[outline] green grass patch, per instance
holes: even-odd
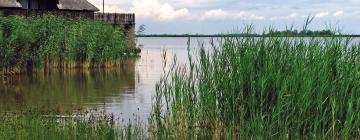
[[[132,139],[140,139],[145,138],[144,128],[138,127],[142,125],[123,125],[119,126],[118,120],[112,115],[106,115],[103,113],[92,112],[88,112],[84,114],[78,114],[64,115],[60,116],[50,112],[28,112],[20,114],[5,114],[0,116],[0,139],[29,140],[50,140],[84,140],[82,139],[91,140],[109,140]]]
[[[26,71],[30,71],[39,68],[63,68],[61,69],[77,67],[104,67],[116,65],[118,60],[125,56],[129,56],[138,54],[140,50],[134,47],[133,41],[125,35],[124,27],[113,27],[113,26],[99,21],[85,20],[69,20],[65,18],[52,16],[36,17],[31,17],[27,18],[14,16],[15,17],[0,17],[0,61],[0,68],[4,73]]]
[[[339,38],[335,37],[319,38],[262,37],[225,37],[219,40],[221,45],[201,46],[197,54],[189,51],[189,64],[179,64],[175,61],[173,65],[167,65],[165,69],[168,70],[157,85],[153,114],[151,118],[153,137],[157,139],[360,139],[360,45],[351,43],[352,38]]]

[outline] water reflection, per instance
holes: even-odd
[[[129,89],[135,89],[135,59],[128,59],[122,62],[122,66],[118,68],[103,70],[83,70],[81,71],[77,70],[62,72],[38,73],[28,75],[16,76],[3,79],[0,85],[0,111],[10,111],[25,110],[31,108],[41,108],[47,110],[67,111],[80,110],[85,108],[90,104],[94,107],[100,106],[107,102],[108,98],[115,96],[119,96]]]
[[[117,117],[125,119],[133,119],[135,115],[143,121],[146,121],[152,108],[152,99],[155,92],[155,85],[159,80],[163,72],[163,63],[162,54],[163,50],[167,50],[167,59],[171,60],[176,54],[178,63],[186,63],[188,59],[187,46],[188,38],[139,38],[138,42],[144,46],[141,53],[141,57],[136,59],[124,59],[121,67],[115,69],[87,71],[71,71],[62,73],[58,72],[45,73],[37,73],[30,75],[15,76],[4,80],[0,80],[0,111],[13,111],[26,110],[30,108],[37,108],[49,110],[54,110],[63,112],[74,111],[82,111],[95,108],[105,109],[107,113],[115,114]],[[191,38],[191,50],[196,51],[198,44],[204,42],[207,47],[210,38]]]

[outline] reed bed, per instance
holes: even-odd
[[[31,17],[27,18],[13,16],[15,17],[0,17],[0,68],[3,74],[16,73],[24,71],[28,72],[37,69],[42,68],[46,69],[53,68],[63,69],[76,68],[108,67],[116,65],[118,60],[125,56],[136,55],[140,50],[134,47],[133,41],[125,35],[123,27],[114,27],[99,21],[83,20],[69,20],[62,17],[49,16],[39,17]]]
[[[141,139],[145,138],[145,130],[141,124],[137,123],[125,125],[126,124],[119,125],[119,120],[113,115],[92,110],[84,113],[78,114],[62,115],[60,116],[53,112],[49,112],[29,111],[25,113],[17,114],[12,113],[2,114],[0,117],[0,139],[32,140],[36,139],[37,140],[81,140],[85,139],[94,140],[111,140],[134,139]]]
[[[151,137],[155,139],[360,139],[360,45],[353,42],[351,38],[338,38],[334,37],[318,38],[264,37],[224,37],[217,43],[213,40],[210,47],[202,45],[198,52],[194,54],[189,48],[189,64],[180,64],[175,61],[165,60],[164,75],[156,87],[156,92],[151,119]]]

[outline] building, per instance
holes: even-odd
[[[113,25],[122,25],[126,30],[130,32],[134,32],[135,22],[135,14],[115,13],[96,13],[100,10],[92,4],[86,0],[0,0],[0,16],[15,16],[13,15],[22,16],[37,16],[50,15],[48,14],[59,16],[63,16],[72,19],[76,19],[81,18],[99,20],[106,22]]]
[[[9,16],[13,15],[26,16],[38,16],[40,15],[51,14],[60,16],[64,16],[70,18],[84,18],[93,19],[94,17],[94,13],[100,10],[86,0],[0,0],[0,16]]]

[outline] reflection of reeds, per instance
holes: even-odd
[[[45,71],[49,69],[96,68],[115,67],[119,60],[125,56],[130,56],[138,54],[140,50],[134,47],[124,34],[123,27],[117,27],[115,28],[110,25],[95,21],[81,20],[66,20],[65,18],[52,16],[46,16],[42,17],[27,18],[19,17],[0,17],[0,68],[1,74],[14,74],[26,72],[31,72],[34,70],[44,69]]]
[[[132,125],[131,124],[127,125],[121,125],[118,119],[114,115],[108,114],[94,110],[91,110],[88,112],[70,115],[62,115],[60,116],[53,112],[47,112],[29,111],[24,113],[14,114],[7,113],[0,116],[0,128],[1,132],[0,139],[35,139],[39,140],[48,139],[109,139],[140,139],[145,138],[146,134],[143,125],[137,122]]]
[[[360,125],[360,54],[360,45],[352,45],[349,38],[338,38],[334,37],[324,38],[250,37],[223,37],[219,46],[212,45],[209,51],[202,47],[199,51],[199,58],[193,57],[189,51],[189,62],[186,66],[175,63],[156,86],[156,93],[153,114],[151,118],[152,129],[155,138],[172,139],[176,138],[181,139],[296,139],[300,138],[311,139],[355,139],[360,137],[357,130]]]
[[[52,69],[44,73],[45,72],[32,73],[27,75],[23,75],[4,77],[0,86],[0,112],[5,111],[13,111],[31,108],[41,108],[50,110],[67,111],[75,110],[84,108],[88,103],[99,104],[106,102],[108,98],[115,96],[121,96],[126,90],[135,88],[135,63],[136,59],[123,60],[119,67],[103,69],[70,69],[64,70]]]

